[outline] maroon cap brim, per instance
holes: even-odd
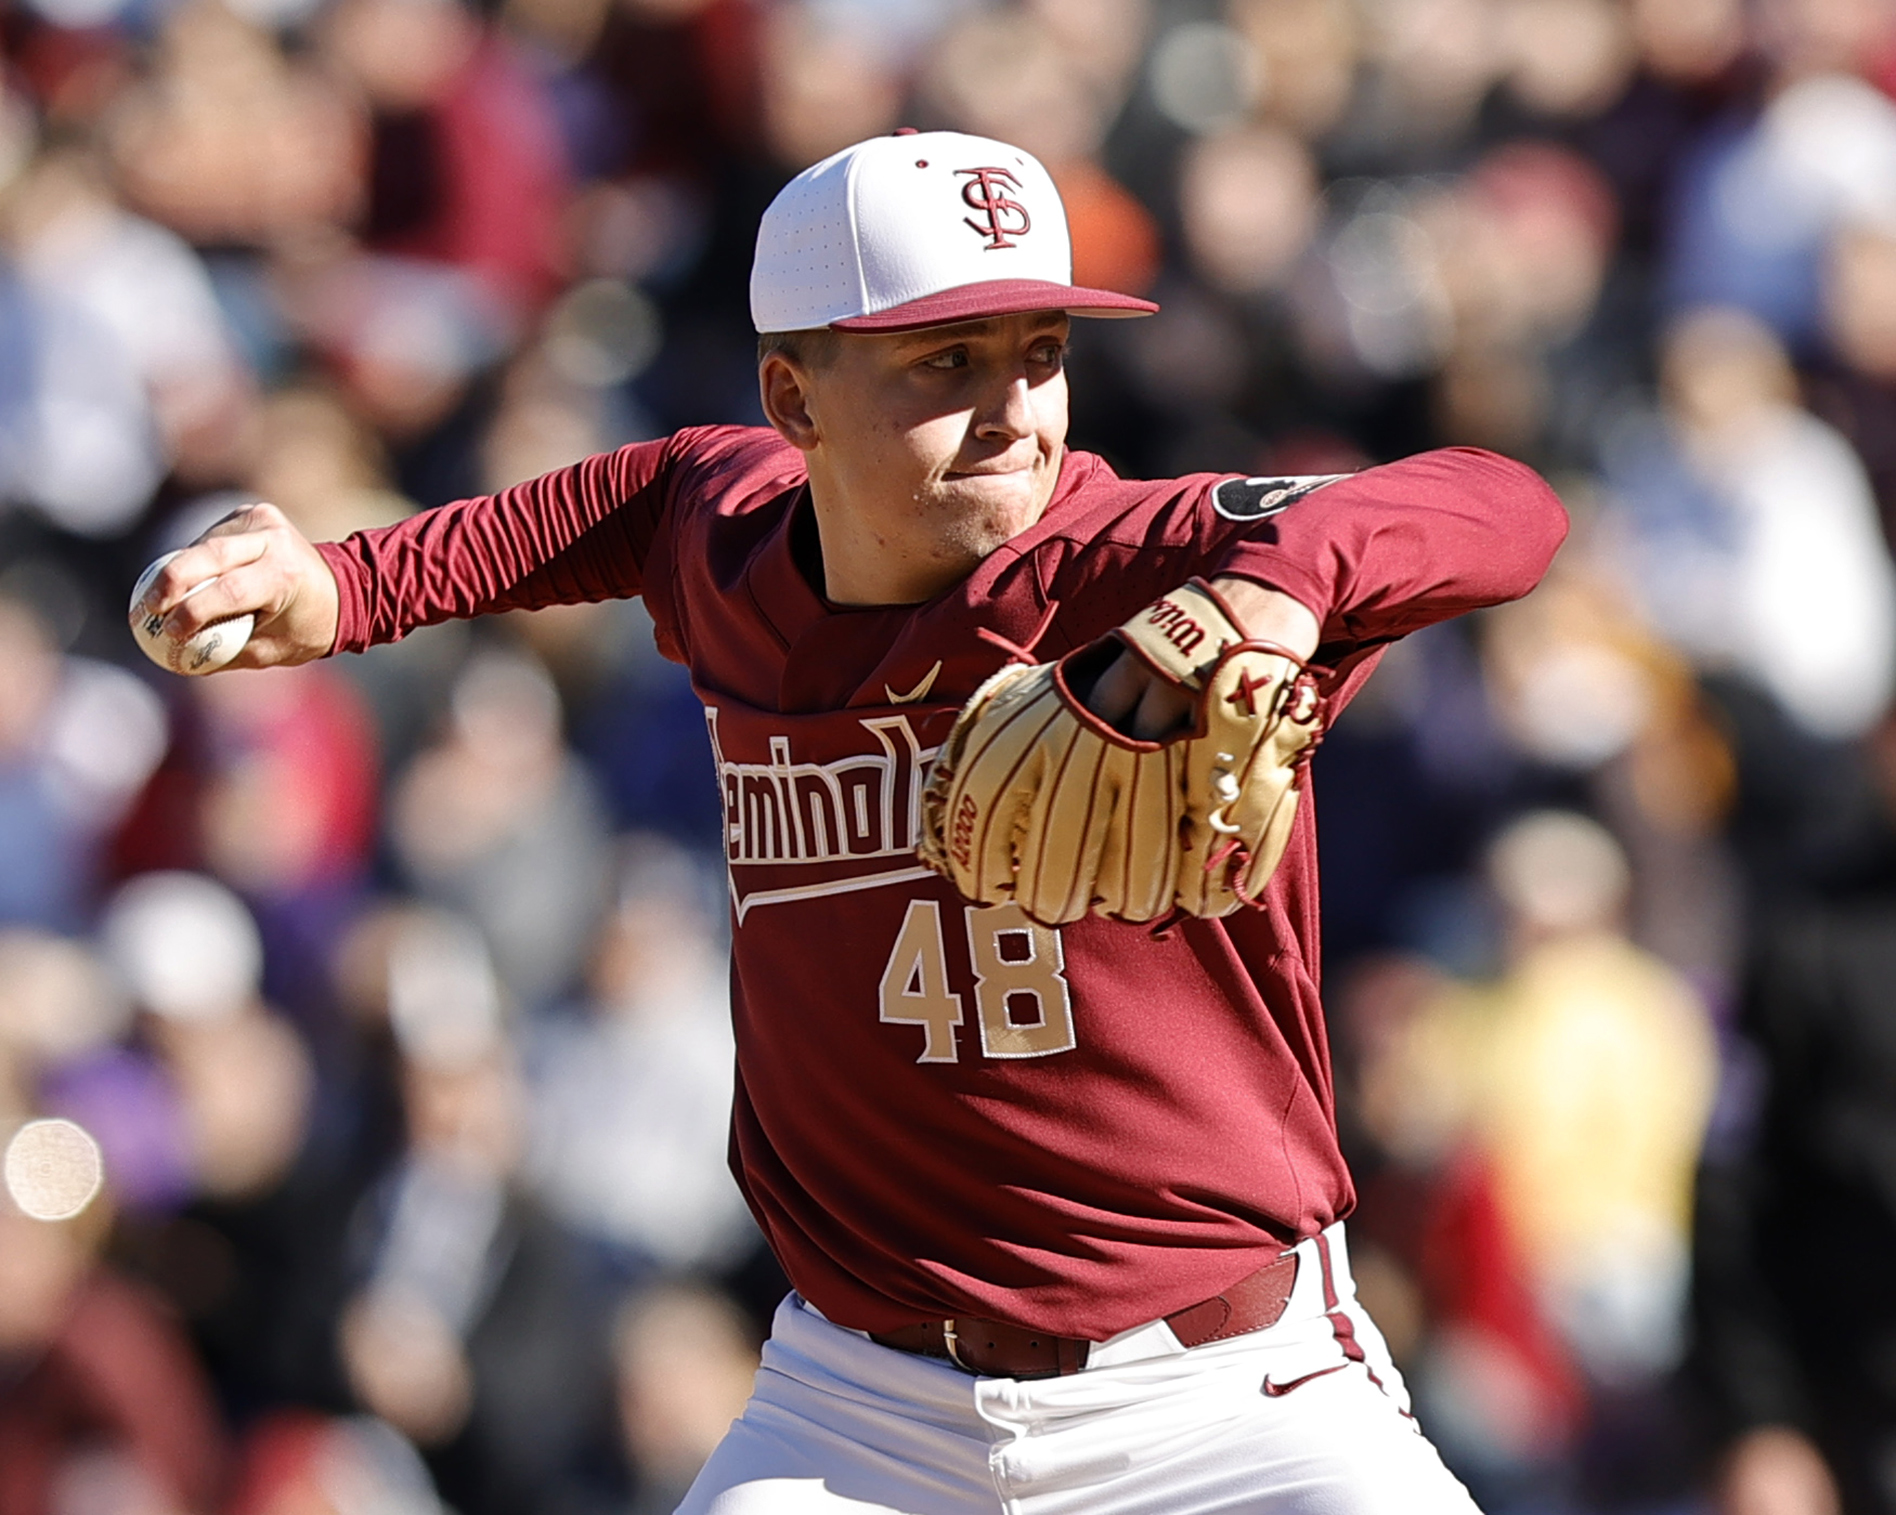
[[[832,329],[856,332],[898,332],[1008,315],[1057,310],[1085,317],[1120,318],[1151,315],[1160,308],[1153,302],[1118,292],[1072,286],[1037,280],[997,280],[953,288],[913,300],[874,314],[847,318],[830,323]]]

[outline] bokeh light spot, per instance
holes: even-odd
[[[103,1184],[103,1162],[99,1145],[82,1127],[68,1120],[55,1118],[31,1121],[19,1128],[7,1146],[4,1163],[4,1181],[8,1195],[23,1213],[37,1220],[60,1221],[78,1215],[93,1201]]]

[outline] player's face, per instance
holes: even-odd
[[[785,432],[808,453],[830,597],[846,602],[887,603],[924,600],[967,574],[984,556],[1041,518],[1057,480],[1069,413],[1063,364],[1070,320],[1058,312],[1010,316],[901,334],[840,334],[832,360],[801,375],[809,441]]]

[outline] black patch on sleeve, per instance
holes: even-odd
[[[1242,522],[1261,520],[1279,513],[1301,498],[1326,484],[1347,475],[1233,478],[1222,481],[1211,491],[1211,502],[1216,513],[1230,520]]]

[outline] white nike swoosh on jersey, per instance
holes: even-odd
[[[892,687],[885,683],[885,694],[890,704],[903,704],[916,702],[926,697],[943,666],[939,659],[918,684],[906,694],[897,694]]]

